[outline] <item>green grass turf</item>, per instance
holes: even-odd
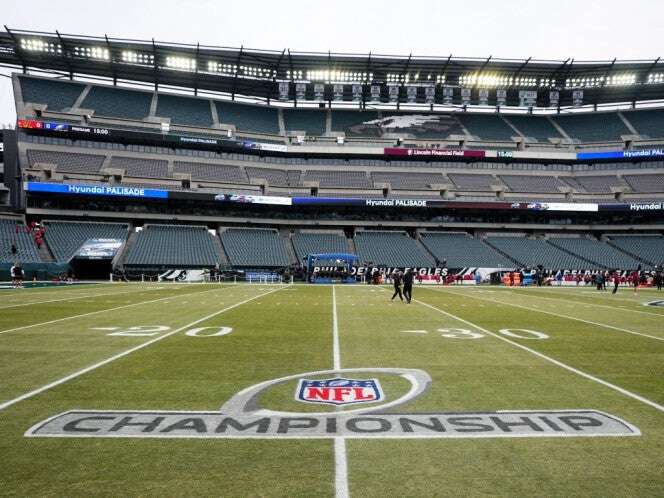
[[[331,286],[187,285],[115,285],[2,292],[0,296],[0,404],[177,329],[184,329],[121,358],[0,410],[0,496],[333,496],[335,492],[335,456],[332,440],[127,439],[25,438],[24,431],[39,421],[70,409],[181,410],[216,410],[238,391],[261,381],[333,367],[333,307]],[[605,438],[346,440],[350,496],[664,496],[664,413],[479,330],[528,329],[547,334],[548,339],[508,339],[651,400],[664,405],[664,340],[664,309],[644,307],[642,303],[664,297],[648,289],[636,295],[623,289],[616,297],[585,289],[416,288],[412,305],[389,301],[389,289],[369,286],[335,286],[341,368],[390,367],[423,369],[433,378],[429,391],[398,410],[402,412],[456,412],[531,409],[596,409],[621,417],[641,429],[640,437]],[[326,408],[294,401],[295,381],[265,392],[259,401],[272,408],[299,411],[322,411]],[[233,333],[220,337],[189,337],[186,325],[228,308],[194,326],[233,327]],[[110,336],[107,327],[157,326],[170,327],[154,336]],[[380,378],[387,396],[396,398],[405,388],[400,380]],[[474,339],[443,337],[438,329],[460,329],[482,336]],[[404,330],[427,331],[415,335]],[[29,302],[30,306],[6,307]]]

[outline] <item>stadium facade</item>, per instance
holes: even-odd
[[[61,270],[73,264],[78,274],[99,274],[118,267],[137,274],[168,270],[213,268],[274,271],[301,265],[308,254],[357,253],[362,264],[387,268],[518,268],[539,265],[552,270],[653,269],[664,261],[664,61],[547,61],[302,53],[194,46],[5,29],[0,35],[0,65],[13,68],[12,83],[18,118],[16,130],[3,130],[1,259],[6,267],[16,259],[35,268]],[[44,228],[38,244],[33,231],[15,228],[35,221]]]

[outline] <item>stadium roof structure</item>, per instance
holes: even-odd
[[[388,103],[464,104],[480,102],[485,105],[523,106],[523,92],[530,92],[531,107],[570,107],[578,104],[581,90],[583,105],[600,106],[615,103],[633,103],[647,101],[664,101],[664,61],[658,57],[650,60],[614,60],[597,61],[516,59],[456,57],[451,55],[443,57],[399,56],[375,54],[320,53],[220,47],[142,40],[120,39],[11,29],[6,26],[4,32],[0,32],[0,66],[58,72],[73,79],[75,75],[189,89],[252,98],[269,102],[277,100],[320,102],[344,101]],[[502,92],[503,103],[497,95]]]

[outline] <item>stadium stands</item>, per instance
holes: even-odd
[[[511,141],[511,136],[519,136],[500,116],[485,114],[479,114],[475,115],[471,114],[457,114],[458,117],[461,122],[471,134],[486,140]]]
[[[270,134],[279,134],[278,113],[277,109],[269,107],[265,107],[234,103],[215,101],[216,106],[220,123],[233,124],[241,131],[265,133]]]
[[[664,174],[646,174],[644,175],[624,175],[623,178],[630,186],[634,192],[649,193],[659,193],[664,192]]]
[[[358,255],[363,262],[370,262],[380,266],[399,267],[407,267],[414,266],[429,267],[434,265],[433,260],[416,240],[411,238],[404,232],[364,231],[358,231],[355,236],[355,243]]]
[[[130,248],[125,265],[129,267],[167,267],[175,269],[198,268],[212,267],[220,262],[220,255],[215,248],[213,237],[204,226],[152,225],[147,225],[137,235],[134,245]]]
[[[149,178],[166,178],[170,177],[168,170],[168,162],[165,160],[158,160],[120,156],[113,156],[111,162],[111,167],[125,170],[127,176]]]
[[[639,134],[652,138],[664,138],[664,110],[637,110],[633,111],[623,112],[623,116],[632,124]]]
[[[374,133],[369,133],[364,130],[368,127],[363,124],[377,119],[379,114],[375,111],[350,111],[334,110],[332,113],[331,130],[334,132],[344,132],[346,136],[350,137],[359,136],[366,136],[375,137],[380,135],[378,128],[374,125],[376,129]]]
[[[470,174],[448,173],[447,176],[459,190],[466,191],[492,191],[490,186],[501,183],[491,175],[475,174]]]
[[[38,163],[56,165],[58,172],[85,173],[98,173],[101,168],[105,158],[103,155],[86,154],[32,149],[28,149],[27,152],[28,161],[31,168],[36,168]]]
[[[612,188],[623,188],[627,185],[616,176],[612,176],[578,176],[574,178],[587,192],[596,193],[607,193],[612,192]]]
[[[631,255],[652,266],[657,265],[664,265],[664,236],[658,235],[611,235],[609,243],[620,250]]]
[[[545,117],[510,115],[505,118],[513,125],[526,137],[533,138],[541,142],[547,142],[549,138],[561,138],[561,134],[557,130],[546,117]]]
[[[101,116],[137,120],[141,120],[148,116],[152,99],[152,93],[146,92],[141,92],[118,88],[114,88],[98,86],[93,86],[81,105],[82,108],[94,110],[95,116]]]
[[[286,170],[268,168],[264,168],[248,167],[244,169],[250,179],[263,179],[267,181],[270,186],[290,186],[289,177]],[[299,172],[298,170],[297,180],[299,180]],[[297,182],[293,185],[296,186]]]
[[[580,114],[568,115],[558,115],[552,118],[557,124],[561,126],[570,137],[584,142],[621,141],[621,135],[628,135],[631,133],[616,113],[603,113],[599,115]]]
[[[302,177],[302,182],[319,182],[319,187],[335,187],[358,188],[370,188],[372,186],[365,172],[336,170],[338,171],[322,171],[310,170],[305,172]]]
[[[174,164],[174,173],[190,173],[193,180],[199,180],[216,181],[226,183],[249,183],[246,173],[240,167],[217,164],[186,162],[176,161]]]
[[[325,233],[319,232],[297,231],[292,238],[293,243],[299,262],[311,254],[328,253],[349,253],[346,237],[340,233]]]
[[[72,222],[54,221],[44,220],[45,232],[45,239],[56,261],[61,262],[68,262],[88,239],[118,239],[124,241],[128,235],[128,224],[123,224],[80,222]]]
[[[211,127],[213,123],[210,104],[209,100],[182,97],[165,94],[159,94],[157,106],[156,115],[160,117],[167,117],[171,119],[171,124],[204,127]]]
[[[19,78],[24,102],[29,103],[46,104],[49,111],[64,111],[70,109],[74,104],[81,93],[85,86],[79,83],[58,81],[54,79],[41,79],[21,76]]]
[[[14,219],[0,218],[0,262],[13,263],[18,262],[22,264],[26,263],[41,262],[38,252],[37,247],[31,234],[26,232],[25,226],[21,223],[18,230],[16,228],[19,221]],[[16,246],[17,251],[14,255],[11,250],[12,245]]]
[[[326,127],[326,111],[306,109],[284,109],[283,114],[286,131],[305,131],[307,135],[324,135]]]
[[[583,237],[576,238],[558,237],[553,237],[549,239],[549,243],[561,249],[593,262],[599,268],[632,270],[637,268],[640,262],[609,245],[596,240]]]
[[[537,193],[556,193],[560,192],[558,188],[566,186],[556,178],[551,176],[545,176],[541,175],[535,176],[507,175],[499,175],[499,177],[509,188],[512,192],[522,192],[526,193],[530,192]]]
[[[513,268],[514,263],[490,247],[484,244],[480,240],[470,237],[467,233],[423,232],[420,237],[422,242],[439,262],[446,261],[449,268],[481,267],[496,268]]]
[[[280,238],[276,230],[266,229],[240,229],[230,228],[221,232],[220,237],[224,248],[231,264],[238,267],[257,268],[265,268],[284,267],[289,265],[289,260],[283,239]]]
[[[590,268],[596,265],[578,256],[570,254],[542,239],[533,239],[522,237],[500,237],[492,236],[485,239],[487,243],[524,267],[534,267],[538,265],[542,265],[548,269],[583,269]]]
[[[431,184],[442,184],[447,183],[442,174],[438,173],[419,173],[375,172],[370,174],[373,182],[380,183],[389,183],[393,189],[429,189]]]

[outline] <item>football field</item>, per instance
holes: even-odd
[[[363,285],[99,284],[0,291],[0,496],[356,496],[664,496],[664,307],[647,305],[664,297],[655,290],[600,292],[587,288],[415,287],[411,305],[390,300],[392,288]]]

